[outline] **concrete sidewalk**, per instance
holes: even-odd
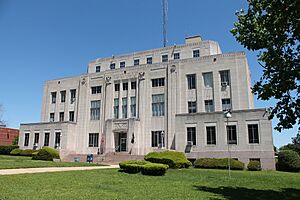
[[[36,168],[29,168],[11,169],[1,169],[0,171],[0,175],[9,175],[18,174],[37,173],[55,172],[72,171],[90,170],[101,169],[110,169],[119,168],[119,165],[112,165],[108,166],[100,166],[82,167],[54,167]]]

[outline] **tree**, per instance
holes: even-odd
[[[254,94],[258,95],[258,99],[265,100],[276,99],[276,105],[270,108],[270,112],[269,119],[273,119],[275,115],[280,120],[275,128],[280,132],[284,129],[292,128],[296,124],[300,124],[300,76],[299,53],[300,49],[299,45],[300,29],[299,25],[300,15],[300,1],[290,0],[248,0],[249,6],[247,12],[242,10],[237,12],[238,22],[235,23],[231,32],[240,43],[246,48],[252,51],[259,51],[258,58],[259,63],[263,70],[263,74],[259,81],[254,84],[252,91]]]
[[[292,139],[292,143],[290,143],[281,147],[280,150],[280,151],[285,150],[291,150],[297,152],[300,156],[300,135],[299,133],[294,137]]]

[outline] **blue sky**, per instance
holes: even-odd
[[[19,127],[20,123],[40,121],[41,106],[44,81],[48,80],[77,75],[86,73],[88,62],[93,59],[155,48],[162,47],[162,21],[161,0],[111,0],[107,1],[91,0],[0,0],[0,103],[4,108],[3,118],[7,121],[9,127]],[[169,0],[168,19],[168,45],[184,43],[184,37],[192,35],[201,35],[203,39],[215,40],[219,42],[223,52],[245,51],[247,56],[252,74],[252,82],[259,79],[262,73],[256,59],[256,52],[249,52],[237,43],[229,31],[236,20],[235,11],[247,7],[246,0],[241,1],[231,0],[211,0],[207,1],[191,0]],[[281,133],[273,131],[275,145],[279,147],[291,141],[291,137],[297,134],[297,126],[293,129],[286,130]],[[273,102],[263,102],[255,99],[255,107],[269,107]],[[273,120],[274,125],[277,120]]]

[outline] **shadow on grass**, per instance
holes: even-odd
[[[268,190],[262,190],[252,189],[240,187],[218,187],[218,188],[202,186],[193,186],[198,190],[203,191],[215,194],[222,195],[224,199],[233,200],[268,200],[266,199],[275,200],[291,200],[300,199],[300,189],[288,188],[284,188],[280,190],[282,191]],[[221,198],[216,197],[214,198],[211,198],[211,200],[217,200]]]

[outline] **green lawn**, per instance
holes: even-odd
[[[94,166],[95,164],[82,163],[68,162],[56,162],[48,161],[32,160],[31,157],[19,156],[14,156],[0,155],[0,169],[8,169],[23,168],[27,168],[46,167],[63,167],[82,166]]]
[[[144,200],[149,199],[177,199],[181,200],[192,199],[204,199],[217,200],[221,199],[238,200],[270,199],[271,200],[289,200],[300,199],[300,173],[271,172],[269,171],[258,172],[240,171],[232,171],[232,178],[227,178],[227,170],[214,170],[192,169],[175,170],[169,169],[165,176],[160,177],[146,176],[139,174],[128,174],[120,172],[116,169],[108,169],[85,171],[60,172],[39,174],[30,174],[10,175],[0,176],[0,199],[9,200],[27,199],[34,200],[56,199],[59,200],[80,199],[84,200],[95,199],[140,199]]]

